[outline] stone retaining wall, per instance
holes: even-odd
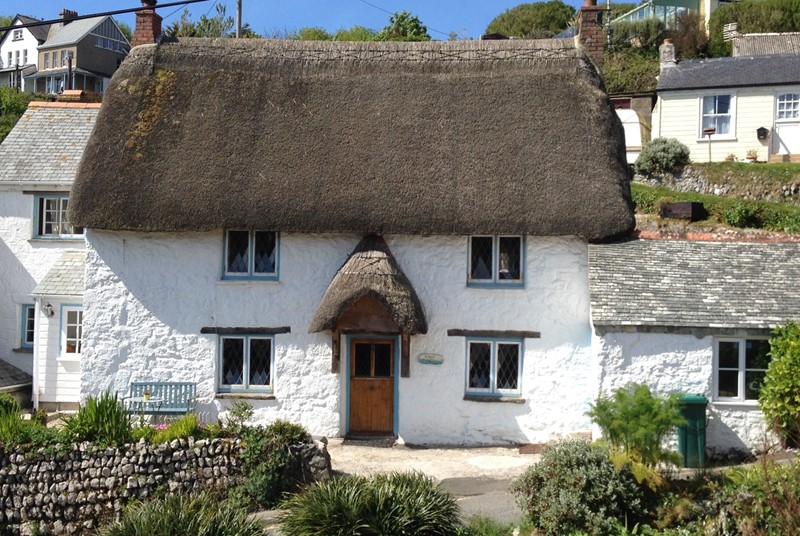
[[[157,445],[140,443],[104,449],[85,443],[70,451],[60,452],[14,450],[7,452],[0,451],[0,534],[29,534],[37,526],[43,533],[62,534],[81,534],[99,526],[101,521],[115,518],[130,498],[144,499],[156,493],[178,492],[202,489],[224,489],[237,484],[241,478],[241,469],[238,457],[239,445],[229,439],[195,440],[190,438]]]

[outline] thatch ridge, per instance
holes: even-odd
[[[569,41],[390,43],[357,43],[208,39],[182,39],[157,45],[137,47],[114,76],[72,193],[71,221],[88,228],[143,231],[194,231],[227,228],[272,229],[277,231],[463,235],[485,233],[582,236],[595,242],[628,233],[633,224],[621,126],[604,92],[601,79],[584,53]]]
[[[309,328],[309,334],[335,328],[339,318],[364,296],[370,295],[383,305],[389,315],[402,330],[411,334],[427,334],[427,323],[421,303],[412,285],[402,270],[382,237],[375,235],[367,235],[358,244],[342,267],[337,271],[315,313]]]

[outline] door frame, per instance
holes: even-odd
[[[394,437],[398,437],[399,413],[399,390],[400,368],[400,335],[395,335],[360,333],[345,334],[346,355],[345,364],[345,380],[346,402],[344,421],[345,423],[345,435],[350,433],[350,382],[352,339],[390,340],[394,342],[393,401],[393,421],[392,425]]]

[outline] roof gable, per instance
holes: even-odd
[[[563,40],[408,43],[340,43],[216,39],[183,39],[134,49],[113,78],[72,194],[71,221],[88,228],[148,231],[187,231],[226,228],[269,229],[278,231],[437,234],[507,233],[541,235],[578,235],[596,241],[627,233],[633,225],[621,127],[592,64],[574,44]]]
[[[95,17],[87,19],[72,20],[66,24],[61,23],[52,25],[46,41],[40,47],[40,49],[45,49],[76,44],[86,37],[97,27],[111,17],[105,16],[103,17]]]

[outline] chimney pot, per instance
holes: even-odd
[[[65,21],[65,24],[69,22],[70,20],[78,17],[78,12],[71,10],[69,10],[65,8],[60,13],[60,18]]]
[[[597,0],[584,0],[584,6],[588,7],[592,7],[597,5]]]

